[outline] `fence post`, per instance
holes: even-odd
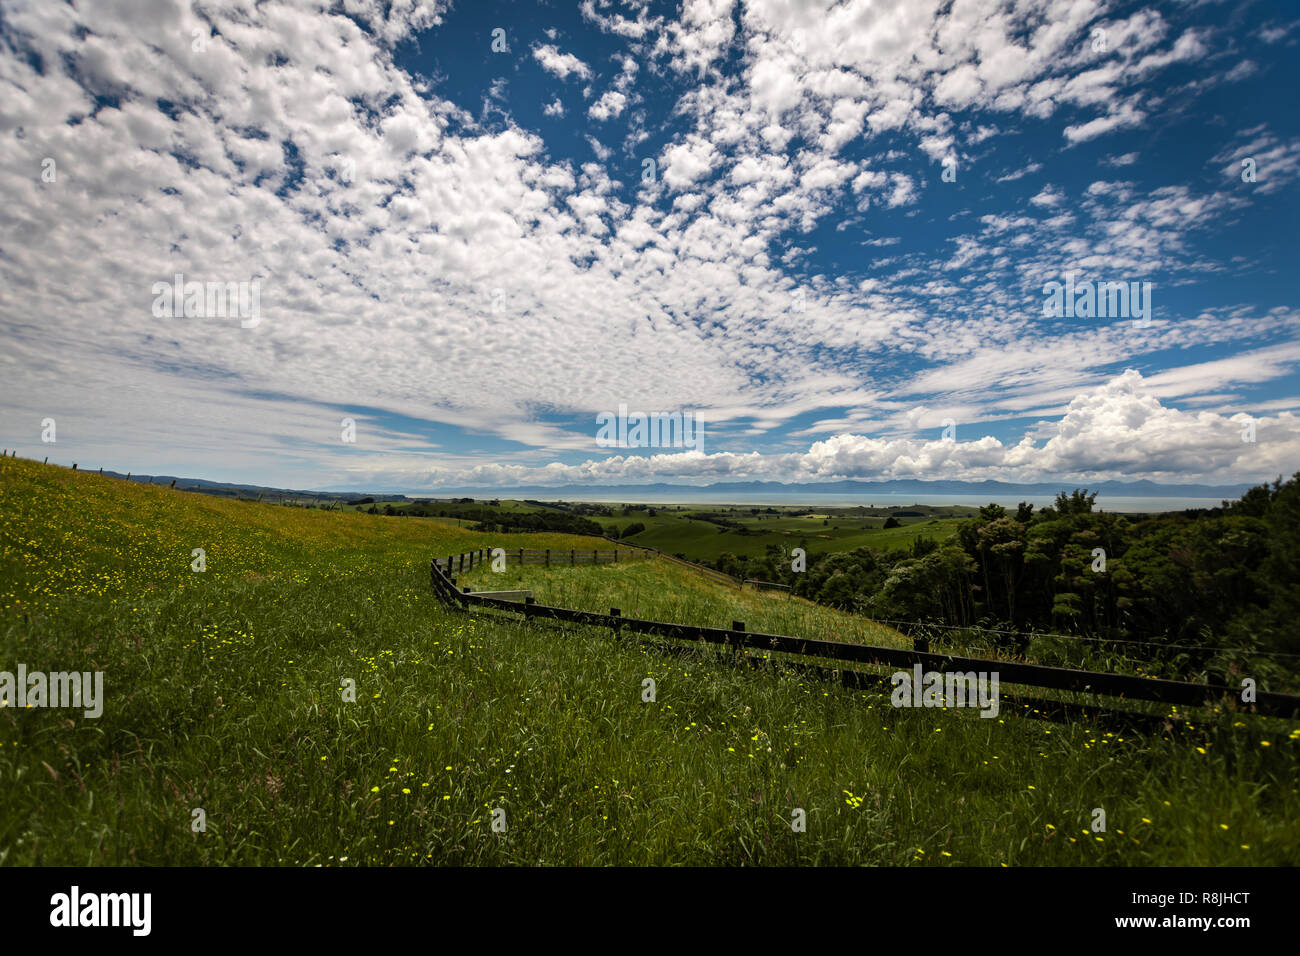
[[[530,621],[533,616],[532,606],[537,602],[533,596],[527,596],[524,600],[524,614],[526,619]]]
[[[550,565],[550,548],[545,549],[545,567],[549,569]]]
[[[613,560],[615,564],[618,562],[618,550],[616,547],[614,550],[614,556]]]
[[[571,566],[576,566],[576,549],[571,549]]]
[[[518,549],[518,560],[521,570],[524,565],[524,550],[522,547]]]
[[[616,618],[621,617],[621,609],[612,607],[610,610],[610,616]],[[619,635],[621,629],[619,623],[615,622],[612,626],[612,630],[615,636]]]
[[[743,653],[743,646],[733,635],[729,642],[732,644],[732,650],[735,657],[740,658]],[[744,621],[732,621],[731,631],[745,632],[746,628]]]

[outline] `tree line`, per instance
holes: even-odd
[[[1219,508],[1134,516],[1095,511],[1096,492],[1080,489],[1058,495],[1053,506],[1037,509],[1023,502],[1013,511],[992,503],[959,525],[956,534],[941,543],[920,537],[909,550],[881,551],[868,547],[809,558],[806,574],[794,573],[787,555],[774,545],[763,558],[746,561],[727,554],[715,566],[730,573],[789,583],[797,595],[876,618],[961,628],[975,626],[1024,633],[1051,632],[1112,641],[1137,640],[1166,645],[1248,648],[1285,655],[1300,651],[1300,475],[1259,486]],[[1191,664],[1208,656],[1190,654]]]

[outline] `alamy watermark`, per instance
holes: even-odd
[[[51,908],[50,925],[57,928],[98,927],[129,927],[135,937],[148,936],[151,931],[151,892],[105,893],[81,892],[79,886],[73,885],[68,893],[55,893],[50,900]]]
[[[981,718],[995,718],[999,711],[999,672],[925,672],[918,662],[912,672],[898,671],[891,676],[892,691],[891,702],[894,707],[979,707]]]
[[[99,718],[103,710],[103,694],[104,672],[28,672],[25,664],[18,664],[17,673],[0,670],[0,707],[13,707],[20,710],[29,707],[84,708],[84,717]]]
[[[233,282],[210,282],[186,281],[182,273],[176,273],[173,282],[160,281],[153,284],[151,291],[155,297],[152,306],[152,314],[158,318],[215,318],[238,317],[242,328],[255,328],[260,322],[260,279]]]
[[[629,414],[627,404],[620,404],[617,414],[603,411],[596,416],[597,425],[596,444],[600,447],[633,448],[644,447],[667,447],[691,449],[702,452],[703,420],[698,412],[647,413],[635,412]]]
[[[1148,281],[1140,282],[1076,282],[1074,271],[1065,274],[1065,282],[1049,281],[1043,287],[1044,298],[1043,317],[1064,318],[1134,318],[1138,327],[1150,325],[1152,306],[1152,283]]]

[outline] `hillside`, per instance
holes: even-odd
[[[895,710],[887,698],[782,672],[735,667],[711,652],[614,639],[607,630],[529,625],[512,616],[460,613],[440,606],[428,591],[428,557],[481,547],[610,547],[557,535],[480,535],[440,522],[222,500],[6,458],[0,462],[0,670],[104,670],[106,701],[98,719],[76,710],[0,708],[0,863],[13,864],[790,864],[1284,864],[1300,860],[1297,733],[1278,723],[1211,714],[1188,715],[1151,736],[1083,723],[1053,724],[1012,715],[983,720],[970,711]],[[618,588],[625,602],[666,601],[712,614],[733,606],[711,585],[645,566],[642,592]],[[612,586],[558,577],[551,587],[605,601]],[[1110,820],[1104,835],[1087,829],[1098,806]],[[793,810],[806,810],[807,833],[790,829]],[[645,678],[658,682],[655,702],[641,702]],[[206,571],[191,570],[195,548],[205,549]],[[491,829],[497,809],[504,810],[505,832]],[[205,831],[191,829],[198,808],[205,813]]]
[[[601,612],[617,606],[624,616],[705,626],[726,627],[740,619],[750,631],[908,648],[913,643],[895,630],[855,615],[815,604],[782,591],[726,587],[688,567],[661,559],[630,561],[617,565],[566,567],[561,556],[550,570],[533,565],[522,568],[508,563],[504,572],[494,572],[486,565],[464,575],[459,582],[478,590],[531,589],[538,603]]]

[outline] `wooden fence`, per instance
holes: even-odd
[[[535,566],[556,567],[618,563],[648,558],[649,554],[643,551],[628,549],[601,550],[597,549],[533,549],[523,548],[501,549],[483,548],[471,552],[433,559],[437,566],[453,574],[491,563],[494,551],[499,550],[503,552],[508,566],[512,564],[518,566],[531,565]]]
[[[774,582],[770,582],[757,579],[749,579],[747,578],[743,580],[742,585],[751,585],[759,589],[783,590],[789,592],[792,590],[790,585]]]
[[[541,605],[528,597],[523,604],[462,591],[456,586],[455,573],[490,560],[490,549],[433,559],[430,566],[431,586],[443,602],[464,609],[475,606],[523,613],[526,619],[546,619],[611,629],[616,633],[629,632],[727,646],[738,652],[746,648],[856,664],[880,665],[909,670],[919,663],[924,671],[996,673],[1001,683],[1184,706],[1199,706],[1226,701],[1239,701],[1239,689],[1227,686],[1095,672],[1035,664],[939,654],[915,649],[909,650],[746,631],[743,622],[733,622],[732,628],[714,628],[624,617],[619,609],[611,608],[608,614]],[[1300,696],[1259,691],[1255,702],[1237,708],[1245,712],[1289,718],[1300,718]]]
[[[718,582],[742,588],[742,581],[736,577],[707,566],[701,565],[657,549],[640,545],[631,546],[661,557],[676,564],[693,569]],[[603,536],[608,541],[619,543],[616,539]],[[624,548],[628,546],[624,541],[623,544]]]

